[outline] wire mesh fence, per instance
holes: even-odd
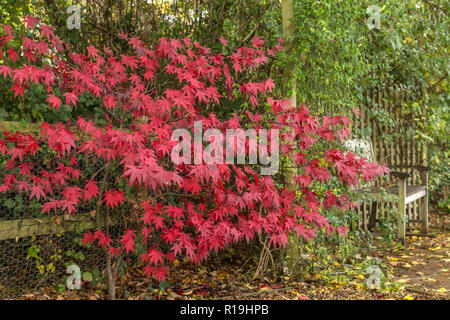
[[[101,281],[106,259],[106,251],[99,247],[90,245],[84,246],[81,240],[86,230],[104,229],[106,224],[105,217],[97,214],[97,201],[79,203],[75,215],[62,210],[43,212],[42,204],[47,200],[31,198],[29,191],[16,189],[0,192],[0,299],[15,298],[27,292],[34,291],[50,286],[54,288],[67,289],[66,281],[70,274],[66,272],[69,265],[77,265],[80,269],[82,275],[90,281]],[[43,172],[55,172],[63,160],[58,159],[55,154],[44,148],[37,152],[35,156],[26,161],[31,166],[26,178],[18,173],[17,176],[24,180],[31,179],[30,176],[41,176]],[[76,168],[83,172],[84,178],[95,176],[96,181],[101,181],[105,178],[106,184],[113,186],[117,184],[117,174],[113,173],[104,178],[104,161],[100,159],[85,158],[79,154]],[[119,241],[126,223],[119,212],[111,212],[108,222],[109,233],[113,241]],[[74,179],[66,178],[69,185],[83,188],[87,181],[82,178]],[[2,156],[1,161],[3,165],[0,169],[0,181],[4,181],[6,158]],[[51,197],[55,199],[63,198],[62,189],[56,187]],[[131,209],[126,207],[122,210]]]

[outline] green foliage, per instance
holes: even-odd
[[[30,13],[31,9],[29,5],[29,0],[2,0],[0,7],[0,20],[2,23],[9,24],[15,26],[19,26],[21,23],[20,18]]]
[[[40,246],[37,244],[32,244],[28,249],[26,260],[30,259],[36,263],[36,268],[40,277],[47,277],[51,274],[55,273],[56,269],[55,265],[62,259],[61,253],[61,249],[56,251],[58,252],[51,255],[46,254],[42,254]],[[32,241],[33,243],[36,239],[33,235]]]
[[[92,273],[88,272],[83,272],[82,276],[82,280],[85,281],[92,282],[94,279]]]
[[[446,214],[449,214],[450,212],[450,199],[444,199],[446,200],[439,201],[438,206],[440,211]]]

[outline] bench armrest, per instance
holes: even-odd
[[[418,171],[431,171],[431,168],[426,166],[418,165],[412,165],[402,164],[400,165],[394,165],[390,166],[390,168],[397,169],[399,168],[414,169]]]
[[[402,179],[406,179],[411,177],[412,175],[409,173],[402,172],[390,171],[389,174],[395,177],[401,178]]]

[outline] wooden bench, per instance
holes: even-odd
[[[419,208],[420,219],[413,222],[420,222],[422,226],[422,234],[428,234],[428,173],[431,169],[427,167],[419,165],[408,165],[395,165],[389,166],[390,170],[390,175],[397,178],[397,186],[389,187],[386,190],[389,195],[389,201],[396,201],[398,204],[398,235],[399,241],[403,244],[405,243],[406,229],[406,207],[408,204],[423,198],[422,204]],[[344,142],[345,147],[370,161],[376,161],[374,155],[372,144],[370,140],[362,139],[352,139]],[[371,184],[369,184],[360,189],[354,191],[370,195],[375,199],[372,205],[369,221],[369,230],[374,228],[376,220],[377,202],[384,200],[379,191],[379,188]],[[416,185],[407,185],[408,179],[412,177],[412,172],[393,171],[399,169],[406,169],[410,171],[417,170],[420,174],[420,184]]]

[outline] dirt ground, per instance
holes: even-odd
[[[407,238],[405,249],[398,253],[381,256],[381,258],[386,259],[393,267],[394,280],[405,285],[406,290],[423,298],[441,298],[450,299],[450,234],[447,221],[437,221],[436,217],[432,217],[432,222],[430,232],[435,237],[428,237],[412,236]]]

